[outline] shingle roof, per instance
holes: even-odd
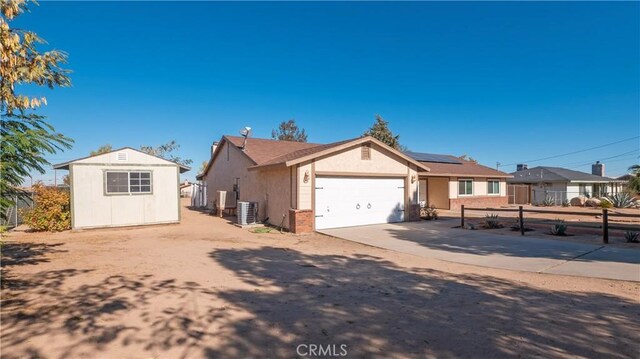
[[[473,161],[469,161],[450,155],[409,152],[404,152],[409,156],[425,164],[430,168],[430,172],[420,173],[421,175],[434,176],[463,176],[482,177],[505,178],[511,177],[510,174],[481,165]],[[428,159],[432,159],[428,161],[419,159]]]
[[[273,158],[271,160],[258,164],[264,166],[274,165],[283,163],[304,157],[309,156],[322,151],[333,148],[352,141],[356,139],[347,140],[336,142],[328,144],[318,145],[311,147],[298,150]]]
[[[615,179],[595,175],[583,172],[558,167],[538,166],[533,168],[512,172],[513,178],[507,181],[511,183],[529,183],[552,182],[597,182],[606,183],[615,181]]]
[[[248,138],[243,152],[257,165],[262,165],[276,158],[298,151],[326,145],[323,145],[315,143],[310,143],[290,141],[275,140],[256,138],[252,138]],[[225,138],[234,145],[240,148],[242,147],[244,141],[244,137],[224,135]]]

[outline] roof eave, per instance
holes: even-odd
[[[493,178],[513,178],[513,176],[511,175],[500,175],[478,174],[471,174],[449,173],[445,173],[423,172],[418,172],[419,176],[440,177],[470,177]]]

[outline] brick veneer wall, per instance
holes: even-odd
[[[464,205],[470,207],[497,207],[504,206],[508,205],[508,196],[473,196],[471,197],[463,197],[454,199],[450,199],[450,210],[459,210],[461,205]]]
[[[289,231],[293,233],[308,233],[313,231],[313,222],[314,218],[312,210],[299,210],[289,209]]]
[[[412,204],[408,206],[410,207],[406,220],[409,221],[416,221],[421,219],[420,216],[420,205],[418,204]]]

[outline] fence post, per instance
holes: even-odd
[[[463,230],[465,225],[464,220],[464,205],[461,205],[461,227]]]
[[[523,212],[523,206],[519,206],[519,224],[521,235],[524,235],[525,233],[524,225]]]
[[[608,210],[605,208],[602,209],[603,213],[602,217],[603,223],[602,227],[603,229],[603,243],[607,244],[609,242],[608,227]]]

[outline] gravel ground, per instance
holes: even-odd
[[[196,358],[297,357],[296,349],[307,355],[310,343],[331,349],[333,354],[340,354],[344,343],[348,357],[446,358],[545,357],[636,358],[640,356],[640,283],[519,272],[470,266],[421,258],[366,246],[318,234],[300,236],[275,233],[255,234],[228,224],[225,220],[183,208],[182,224],[174,225],[47,234],[13,232],[3,239],[2,266],[1,350],[3,358]]]

